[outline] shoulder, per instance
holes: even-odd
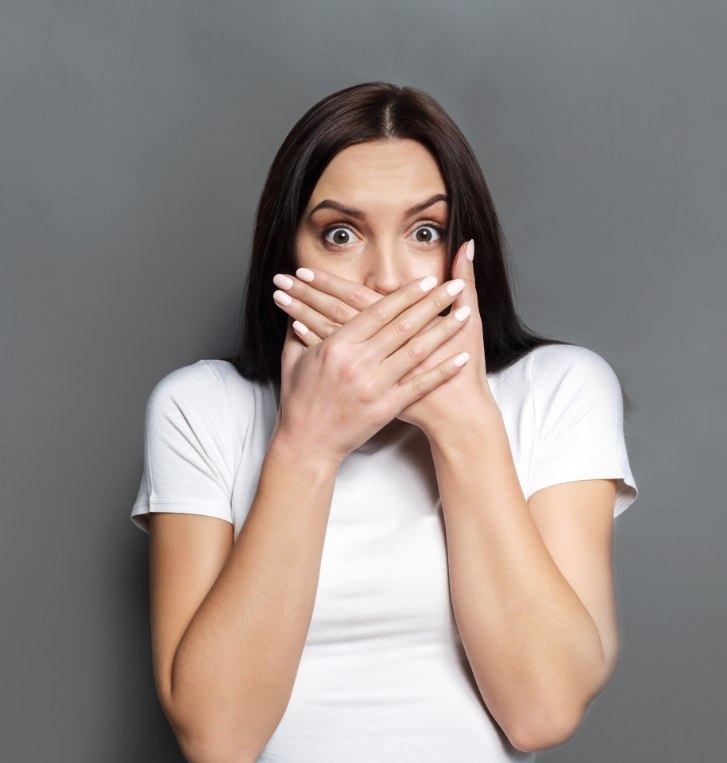
[[[596,351],[580,345],[558,345],[554,344],[537,347],[529,353],[530,365],[530,377],[534,391],[567,383],[572,385],[577,384],[594,383],[609,387],[617,386],[620,390],[620,384],[617,375],[608,361]]]
[[[227,361],[215,359],[201,359],[196,362],[173,370],[164,376],[156,383],[149,396],[147,406],[148,415],[163,414],[193,418],[199,421],[206,420],[222,423],[229,410],[234,410],[236,414],[250,408],[254,403],[255,389],[259,384],[241,376],[234,366]]]
[[[544,345],[531,350],[529,370],[531,392],[536,412],[551,409],[556,413],[568,411],[574,414],[577,408],[583,411],[598,406],[616,412],[622,412],[623,392],[620,379],[609,362],[596,351],[580,345]]]

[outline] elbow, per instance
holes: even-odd
[[[533,753],[559,746],[567,742],[574,735],[581,721],[577,723],[562,723],[557,725],[553,724],[533,724],[514,731],[508,735],[511,743],[516,749],[525,753]]]
[[[175,731],[175,735],[185,759],[188,763],[255,763],[260,753],[247,750],[229,740],[208,734],[204,735],[197,733],[191,734]]]
[[[241,737],[239,725],[234,734],[196,712],[182,712],[169,695],[160,695],[160,703],[182,753],[187,763],[255,763],[261,750],[252,750],[247,739]]]
[[[567,714],[565,713],[555,716],[543,712],[536,718],[522,723],[508,732],[508,737],[511,743],[517,750],[527,753],[533,753],[553,748],[564,744],[571,739],[579,727],[585,714],[587,706]]]

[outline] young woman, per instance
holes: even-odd
[[[575,732],[591,701],[610,680],[618,658],[618,627],[612,568],[612,523],[638,496],[624,444],[622,387],[610,365],[591,349],[540,337],[523,326],[514,309],[498,219],[478,164],[464,137],[439,105],[422,91],[371,82],[336,92],[311,108],[295,125],[274,159],[259,205],[244,307],[240,351],[235,358],[203,360],[171,372],[156,385],[147,404],[144,476],[131,519],[150,534],[151,616],[155,679],[161,703],[189,762],[274,761],[297,763],[360,761],[495,762],[533,759],[534,751],[561,744]]]

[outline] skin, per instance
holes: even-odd
[[[611,563],[611,533],[615,480],[598,479],[553,485],[524,500],[502,418],[489,390],[472,266],[462,244],[452,264],[452,274],[465,288],[453,296],[443,283],[447,260],[441,244],[411,236],[425,221],[446,223],[443,203],[409,219],[405,209],[444,190],[435,162],[420,145],[399,141],[360,145],[340,153],[327,168],[313,192],[310,209],[328,197],[365,211],[366,222],[349,220],[357,234],[340,249],[324,246],[306,220],[298,231],[299,276],[276,275],[279,290],[292,298],[283,308],[291,319],[281,358],[281,404],[252,505],[236,539],[231,523],[208,516],[159,512],[150,514],[150,586],[154,674],[161,703],[188,761],[255,761],[285,713],[310,623],[337,469],[345,455],[397,416],[423,428],[429,439],[445,520],[451,599],[460,635],[481,696],[497,724],[518,749],[529,752],[562,744],[576,730],[591,699],[605,686],[615,666],[618,640]],[[417,282],[433,274],[441,284],[423,293]],[[470,317],[458,322],[452,315],[461,307],[470,307]],[[310,326],[306,334],[292,330],[293,318]],[[452,361],[464,350],[469,361],[457,368]]]
[[[592,479],[556,484],[535,492],[527,501],[520,485],[503,420],[488,385],[473,269],[462,245],[453,260],[452,277],[465,280],[466,286],[453,302],[452,310],[469,305],[472,314],[462,328],[413,371],[429,366],[451,351],[466,351],[471,359],[457,374],[410,405],[398,417],[420,426],[429,437],[446,527],[451,597],[458,627],[477,685],[489,711],[519,750],[534,751],[561,745],[575,733],[592,699],[606,686],[615,670],[618,654],[618,627],[612,565],[612,520],[616,486],[615,479]],[[299,342],[314,351],[334,339],[360,314],[413,273],[430,272],[442,277],[447,262],[440,243],[420,252],[410,233],[422,222],[408,219],[404,210],[444,186],[433,159],[423,147],[409,141],[361,143],[338,154],[321,177],[306,211],[307,215],[324,197],[354,205],[367,214],[365,224],[356,223],[354,236],[337,249],[320,242],[321,226],[355,222],[332,212],[315,227],[304,217],[298,233],[298,260],[304,270],[276,276],[274,281],[292,300],[279,306],[295,321]],[[428,326],[447,319],[436,316]]]
[[[375,271],[378,287],[388,292],[357,312],[324,341],[307,348],[289,328],[282,351],[280,404],[276,424],[266,451],[254,499],[236,540],[230,524],[212,517],[156,512],[149,519],[152,638],[156,682],[161,702],[187,758],[195,763],[255,760],[281,720],[290,696],[314,606],[323,545],[337,470],[344,458],[412,404],[460,374],[463,366],[454,362],[454,355],[416,370],[468,323],[449,315],[439,318],[466,286],[462,279],[443,284],[414,265],[419,248],[410,250],[410,270]],[[363,295],[371,291],[359,283]]]
[[[301,220],[296,239],[296,262],[314,276],[314,284],[280,273],[273,281],[294,300],[289,306],[276,299],[277,305],[309,330],[297,336],[308,347],[329,336],[354,315],[413,280],[432,274],[441,283],[448,269],[448,254],[445,236],[449,213],[446,186],[434,158],[420,143],[409,140],[367,142],[348,147],[335,156],[320,177]],[[480,411],[495,404],[487,383],[482,330],[474,286],[474,272],[465,256],[466,241],[455,254],[455,273],[467,286],[452,304],[450,315],[463,308],[465,326],[402,379],[406,380],[464,352],[469,361],[457,377],[398,413],[399,419],[419,426],[426,434],[451,426],[452,401],[459,401],[460,414],[465,418],[469,409]],[[324,206],[328,201],[362,213],[354,215]],[[436,316],[423,328],[432,329],[443,318]]]

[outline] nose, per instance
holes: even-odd
[[[384,244],[371,247],[366,264],[366,271],[364,283],[367,287],[385,296],[395,291],[416,276],[408,274],[405,254],[394,245]]]

